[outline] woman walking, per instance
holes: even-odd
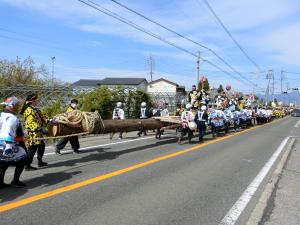
[[[37,152],[38,167],[42,167],[47,166],[47,163],[42,161],[45,149],[45,141],[38,138],[43,138],[43,135],[48,134],[47,130],[43,129],[43,128],[49,121],[41,112],[37,107],[37,101],[38,97],[35,93],[27,96],[24,104],[21,110],[21,114],[25,117],[25,129],[27,130],[28,138],[27,144],[28,148],[28,160],[25,167],[26,171],[36,170],[37,168],[31,166],[35,153]]]

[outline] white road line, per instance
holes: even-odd
[[[286,137],[281,143],[275,152],[258,174],[243,193],[233,206],[228,212],[222,220],[222,222],[218,225],[233,225],[238,221],[239,217],[244,210],[251,199],[268,173],[271,168],[283,150],[288,141],[290,137]]]
[[[104,144],[100,145],[91,146],[78,149],[81,151],[84,150],[88,150],[101,147],[110,146],[119,144],[128,143],[132,142],[145,140],[155,138],[155,136],[151,136],[149,137],[139,138],[131,140],[122,141],[111,143]],[[74,151],[72,150],[64,150],[66,151],[61,151],[61,153],[70,153]],[[55,152],[51,152],[49,153],[45,153],[44,156],[53,155],[55,155]],[[168,135],[164,135],[164,137],[172,137],[174,136]]]
[[[299,127],[300,123],[300,119],[295,125],[294,127],[297,127],[295,128]]]

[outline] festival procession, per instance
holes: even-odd
[[[122,102],[117,102],[112,110],[112,119],[104,121],[98,111],[92,112],[84,112],[80,110],[80,105],[78,99],[71,99],[65,113],[56,115],[52,118],[42,112],[38,105],[39,97],[37,93],[27,95],[25,99],[19,99],[15,96],[9,96],[1,103],[3,110],[0,119],[0,157],[1,161],[0,178],[0,189],[10,186],[4,182],[5,172],[9,166],[16,166],[15,173],[11,185],[17,187],[26,187],[25,183],[20,180],[20,176],[23,171],[33,171],[48,165],[43,159],[47,140],[55,140],[55,151],[56,155],[62,155],[61,151],[69,142],[74,154],[80,153],[80,145],[79,136],[92,135],[110,134],[111,140],[117,132],[119,140],[123,138],[123,133],[137,131],[138,138],[154,132],[157,139],[161,139],[165,130],[172,130],[177,133],[177,144],[182,144],[186,136],[189,144],[194,138],[198,142],[204,142],[206,134],[211,133],[213,138],[232,132],[237,132],[241,129],[246,129],[257,125],[261,125],[269,122],[276,118],[282,118],[291,113],[292,107],[285,107],[282,102],[276,103],[271,101],[270,105],[258,104],[257,96],[249,95],[244,96],[237,92],[231,92],[231,86],[227,85],[225,90],[212,97],[209,90],[204,90],[202,83],[208,82],[206,77],[202,77],[198,87],[194,84],[186,98],[181,101],[174,112],[168,112],[168,102],[155,103],[142,101],[136,118],[125,118],[124,106]],[[37,167],[31,166],[35,155],[37,155]]]
[[[150,0],[0,0],[0,225],[300,225],[300,44],[300,0]]]

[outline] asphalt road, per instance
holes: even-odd
[[[260,127],[212,140],[210,136],[206,137],[206,144],[200,145],[196,141],[189,145],[186,141],[181,145],[177,144],[172,132],[165,135],[162,140],[157,140],[150,136],[134,138],[135,134],[128,134],[125,139],[111,141],[105,136],[91,137],[80,140],[83,147],[81,154],[73,154],[67,153],[61,156],[52,155],[53,149],[48,148],[45,160],[50,164],[47,168],[29,172],[24,171],[21,179],[27,183],[27,188],[9,188],[0,190],[0,225],[24,225],[31,224],[44,225],[48,224],[109,225],[188,225],[205,224],[210,225],[219,224],[224,217],[275,151],[286,136],[293,135],[299,135],[300,131],[295,126],[299,119],[288,117]],[[243,224],[250,212],[257,196],[254,196],[249,205],[243,213],[238,223]],[[9,169],[6,178],[7,183],[11,180],[13,170]],[[100,146],[88,148],[95,145]]]

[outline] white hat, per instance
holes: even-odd
[[[193,106],[189,103],[187,104],[186,105],[186,109],[191,109],[192,107]]]
[[[142,102],[141,105],[141,107],[146,107],[146,102]]]
[[[122,105],[122,103],[121,102],[117,102],[116,106],[119,107],[123,106]]]
[[[15,107],[18,103],[19,105],[19,99],[17,97],[13,96],[9,97],[4,101],[6,102],[2,102],[1,105],[12,107]]]
[[[201,110],[205,111],[207,108],[205,105],[202,105],[201,108]]]

